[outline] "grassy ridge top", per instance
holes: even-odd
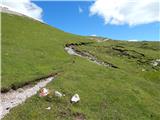
[[[152,69],[152,67],[148,64],[138,64],[138,60],[149,60],[159,58],[159,42],[130,42],[109,40],[105,42],[96,42],[83,46],[77,46],[76,49],[91,53],[99,59],[104,61],[108,61],[118,66],[121,69],[107,68],[93,63],[83,58],[68,55],[64,50],[65,44],[72,43],[93,41],[95,40],[90,40],[86,37],[69,34],[36,21],[27,18],[14,15],[2,14],[2,87],[8,87],[12,84],[17,84],[22,83],[40,76],[45,75],[51,72],[64,71],[61,75],[57,77],[55,82],[50,83],[47,87],[52,90],[54,89],[64,93],[66,95],[62,100],[43,98],[41,98],[36,95],[29,99],[23,104],[13,109],[3,120],[52,120],[70,120],[75,119],[81,115],[85,116],[86,119],[91,120],[115,120],[119,119],[124,120],[149,120],[151,119],[156,120],[160,119],[160,90],[159,92],[160,84],[160,77],[159,70]],[[75,93],[79,94],[81,99],[80,103],[73,105],[69,103],[70,98]],[[49,112],[46,108],[51,105],[51,109]],[[142,57],[139,53],[143,53],[146,57]],[[141,70],[145,68],[145,72]]]

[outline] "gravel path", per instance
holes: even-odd
[[[106,67],[118,68],[118,67],[113,65],[113,64],[106,62],[98,60],[96,57],[87,52],[83,52],[75,50],[74,47],[71,46],[65,47],[65,50],[69,53],[67,54],[79,56],[85,58],[86,58],[92,62],[96,63],[96,64],[105,66]]]
[[[43,87],[44,87],[50,82],[54,79],[53,75],[52,77],[49,77],[40,81],[35,85],[28,85],[22,88],[16,89],[18,90],[13,90],[6,93],[1,93],[0,96],[1,100],[0,103],[1,101],[0,112],[0,119],[2,119],[8,112],[9,114],[10,109],[11,109],[16,106],[18,106],[18,105],[23,103],[23,101],[24,103],[26,99],[36,94],[37,94],[38,91]]]

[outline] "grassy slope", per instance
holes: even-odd
[[[138,72],[142,73],[142,69],[146,69],[148,71],[155,71],[152,67],[152,65],[150,64],[152,60],[155,60],[160,58],[160,42],[134,42],[120,41],[116,41],[110,40],[106,42],[104,42],[94,43],[94,44],[86,46],[78,46],[78,49],[84,51],[86,51],[92,54],[98,58],[99,59],[110,62],[122,69],[128,72],[128,70],[132,70],[129,72]],[[119,51],[112,49],[114,48],[126,51],[123,53],[122,53]],[[157,71],[159,68],[160,67],[156,67]],[[142,62],[138,62],[139,59]],[[144,56],[140,55],[143,54],[144,54]],[[127,55],[128,53],[130,55]],[[140,63],[143,62],[145,63]],[[125,54],[126,52],[127,54]]]
[[[81,37],[69,34],[36,21],[33,21],[27,18],[13,15],[10,15],[2,14],[2,87],[10,87],[12,83],[13,84],[20,84],[29,80],[32,80],[38,76],[46,75],[52,72],[55,72],[61,70],[61,68],[65,63],[69,61],[70,57],[67,53],[64,52],[64,45],[68,42],[73,40],[77,40],[77,41],[83,38],[84,37]]]
[[[109,46],[123,43],[127,49],[134,49],[140,51],[150,57],[156,58],[160,52],[147,49],[138,48],[139,43],[135,43],[136,45],[130,43],[109,41],[105,43],[96,43],[92,45],[78,47],[78,49],[89,51],[95,55],[100,59],[110,61],[120,67],[120,69],[105,68],[105,67],[97,65],[85,59],[68,55],[64,50],[64,45],[69,42],[83,41],[86,38],[68,34],[37,22],[16,16],[14,16],[3,14],[2,17],[2,85],[5,87],[18,81],[23,82],[32,78],[55,71],[63,71],[60,76],[55,79],[57,80],[46,86],[51,89],[55,89],[65,93],[67,95],[61,100],[57,100],[53,98],[47,99],[49,98],[39,98],[38,96],[34,96],[26,101],[26,103],[14,108],[3,120],[48,120],[52,119],[59,120],[66,119],[70,120],[74,118],[76,113],[83,113],[90,120],[115,120],[119,119],[124,120],[149,120],[151,119],[156,120],[160,119],[160,92],[159,90],[160,86],[159,73],[149,68],[151,66],[138,66],[134,59],[132,62],[125,57],[110,56],[106,54],[107,49],[95,49],[95,46]],[[69,99],[74,93],[78,93],[80,95],[81,99],[80,103],[73,105],[69,103]],[[149,71],[142,72],[141,69],[145,67],[151,70]],[[49,106],[53,107],[49,112],[45,108]],[[157,46],[153,43],[147,43],[154,48]],[[75,63],[72,63],[74,59]]]

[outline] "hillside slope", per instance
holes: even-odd
[[[74,40],[79,41],[85,37],[82,37],[66,33],[55,28],[53,28],[38,21],[34,21],[31,19],[26,17],[18,16],[11,14],[2,13],[2,88],[7,88],[9,89],[13,84],[17,85],[44,75],[59,71],[64,64],[68,61],[69,61],[70,57],[66,52],[65,54],[64,48],[65,44]]]
[[[151,63],[156,59],[159,59],[160,54],[159,46],[159,42],[136,42],[134,43],[130,42],[109,40],[107,41],[97,42],[89,37],[78,36],[64,32],[37,21],[34,21],[25,17],[2,13],[2,88],[10,88],[12,84],[17,85],[33,80],[38,77],[55,72],[61,72],[54,82],[52,82],[46,87],[52,90],[58,90],[66,95],[61,99],[57,99],[51,96],[42,98],[36,95],[27,100],[25,103],[12,109],[8,115],[4,117],[4,120],[73,120],[84,119],[91,120],[152,120],[150,119],[156,120],[160,119],[160,90],[159,92],[160,84],[160,75],[159,66],[153,67]],[[63,48],[68,44],[77,45],[73,47],[80,53],[85,52],[95,56],[98,60],[108,62],[118,66],[118,68],[106,67],[102,65],[98,65],[84,58],[69,55]],[[81,101],[77,104],[71,104],[69,101],[71,96],[76,93],[80,94]],[[46,108],[50,106],[52,110],[46,110]],[[90,44],[81,44],[85,42]]]

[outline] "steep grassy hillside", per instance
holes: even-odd
[[[57,90],[64,93],[66,96],[61,99],[57,99],[51,96],[41,98],[37,95],[30,98],[23,104],[12,109],[8,115],[4,117],[4,120],[73,120],[83,119],[92,120],[160,120],[160,90],[159,92],[160,84],[160,72],[158,66],[154,67],[149,63],[153,60],[159,59],[160,54],[159,43],[151,42],[135,42],[135,43],[120,41],[115,41],[111,40],[104,42],[96,42],[88,37],[83,37],[69,34],[46,25],[24,17],[15,16],[15,15],[2,14],[2,87],[9,87],[13,84],[17,85],[34,79],[40,76],[49,74],[49,73],[61,71],[61,73],[54,82],[50,83],[47,87],[51,90]],[[92,44],[77,46],[74,48],[83,52],[87,52],[97,57],[97,59],[111,63],[119,67],[118,68],[106,67],[98,65],[83,58],[75,56],[70,56],[64,49],[65,45],[69,43],[88,42],[92,42]],[[72,104],[69,102],[71,96],[76,93],[80,94],[81,101],[77,104]],[[46,110],[47,106],[51,106],[51,110]]]
[[[70,60],[70,56],[64,51],[64,47],[66,43],[73,41],[73,40],[78,42],[79,41],[85,37],[83,37],[78,36],[69,34],[41,23],[37,21],[33,21],[33,20],[26,17],[11,15],[3,13],[2,16],[2,88],[8,88],[8,89],[14,85],[20,85],[28,81],[33,80],[38,77],[49,74],[53,72],[57,72],[62,70],[62,66]]]

